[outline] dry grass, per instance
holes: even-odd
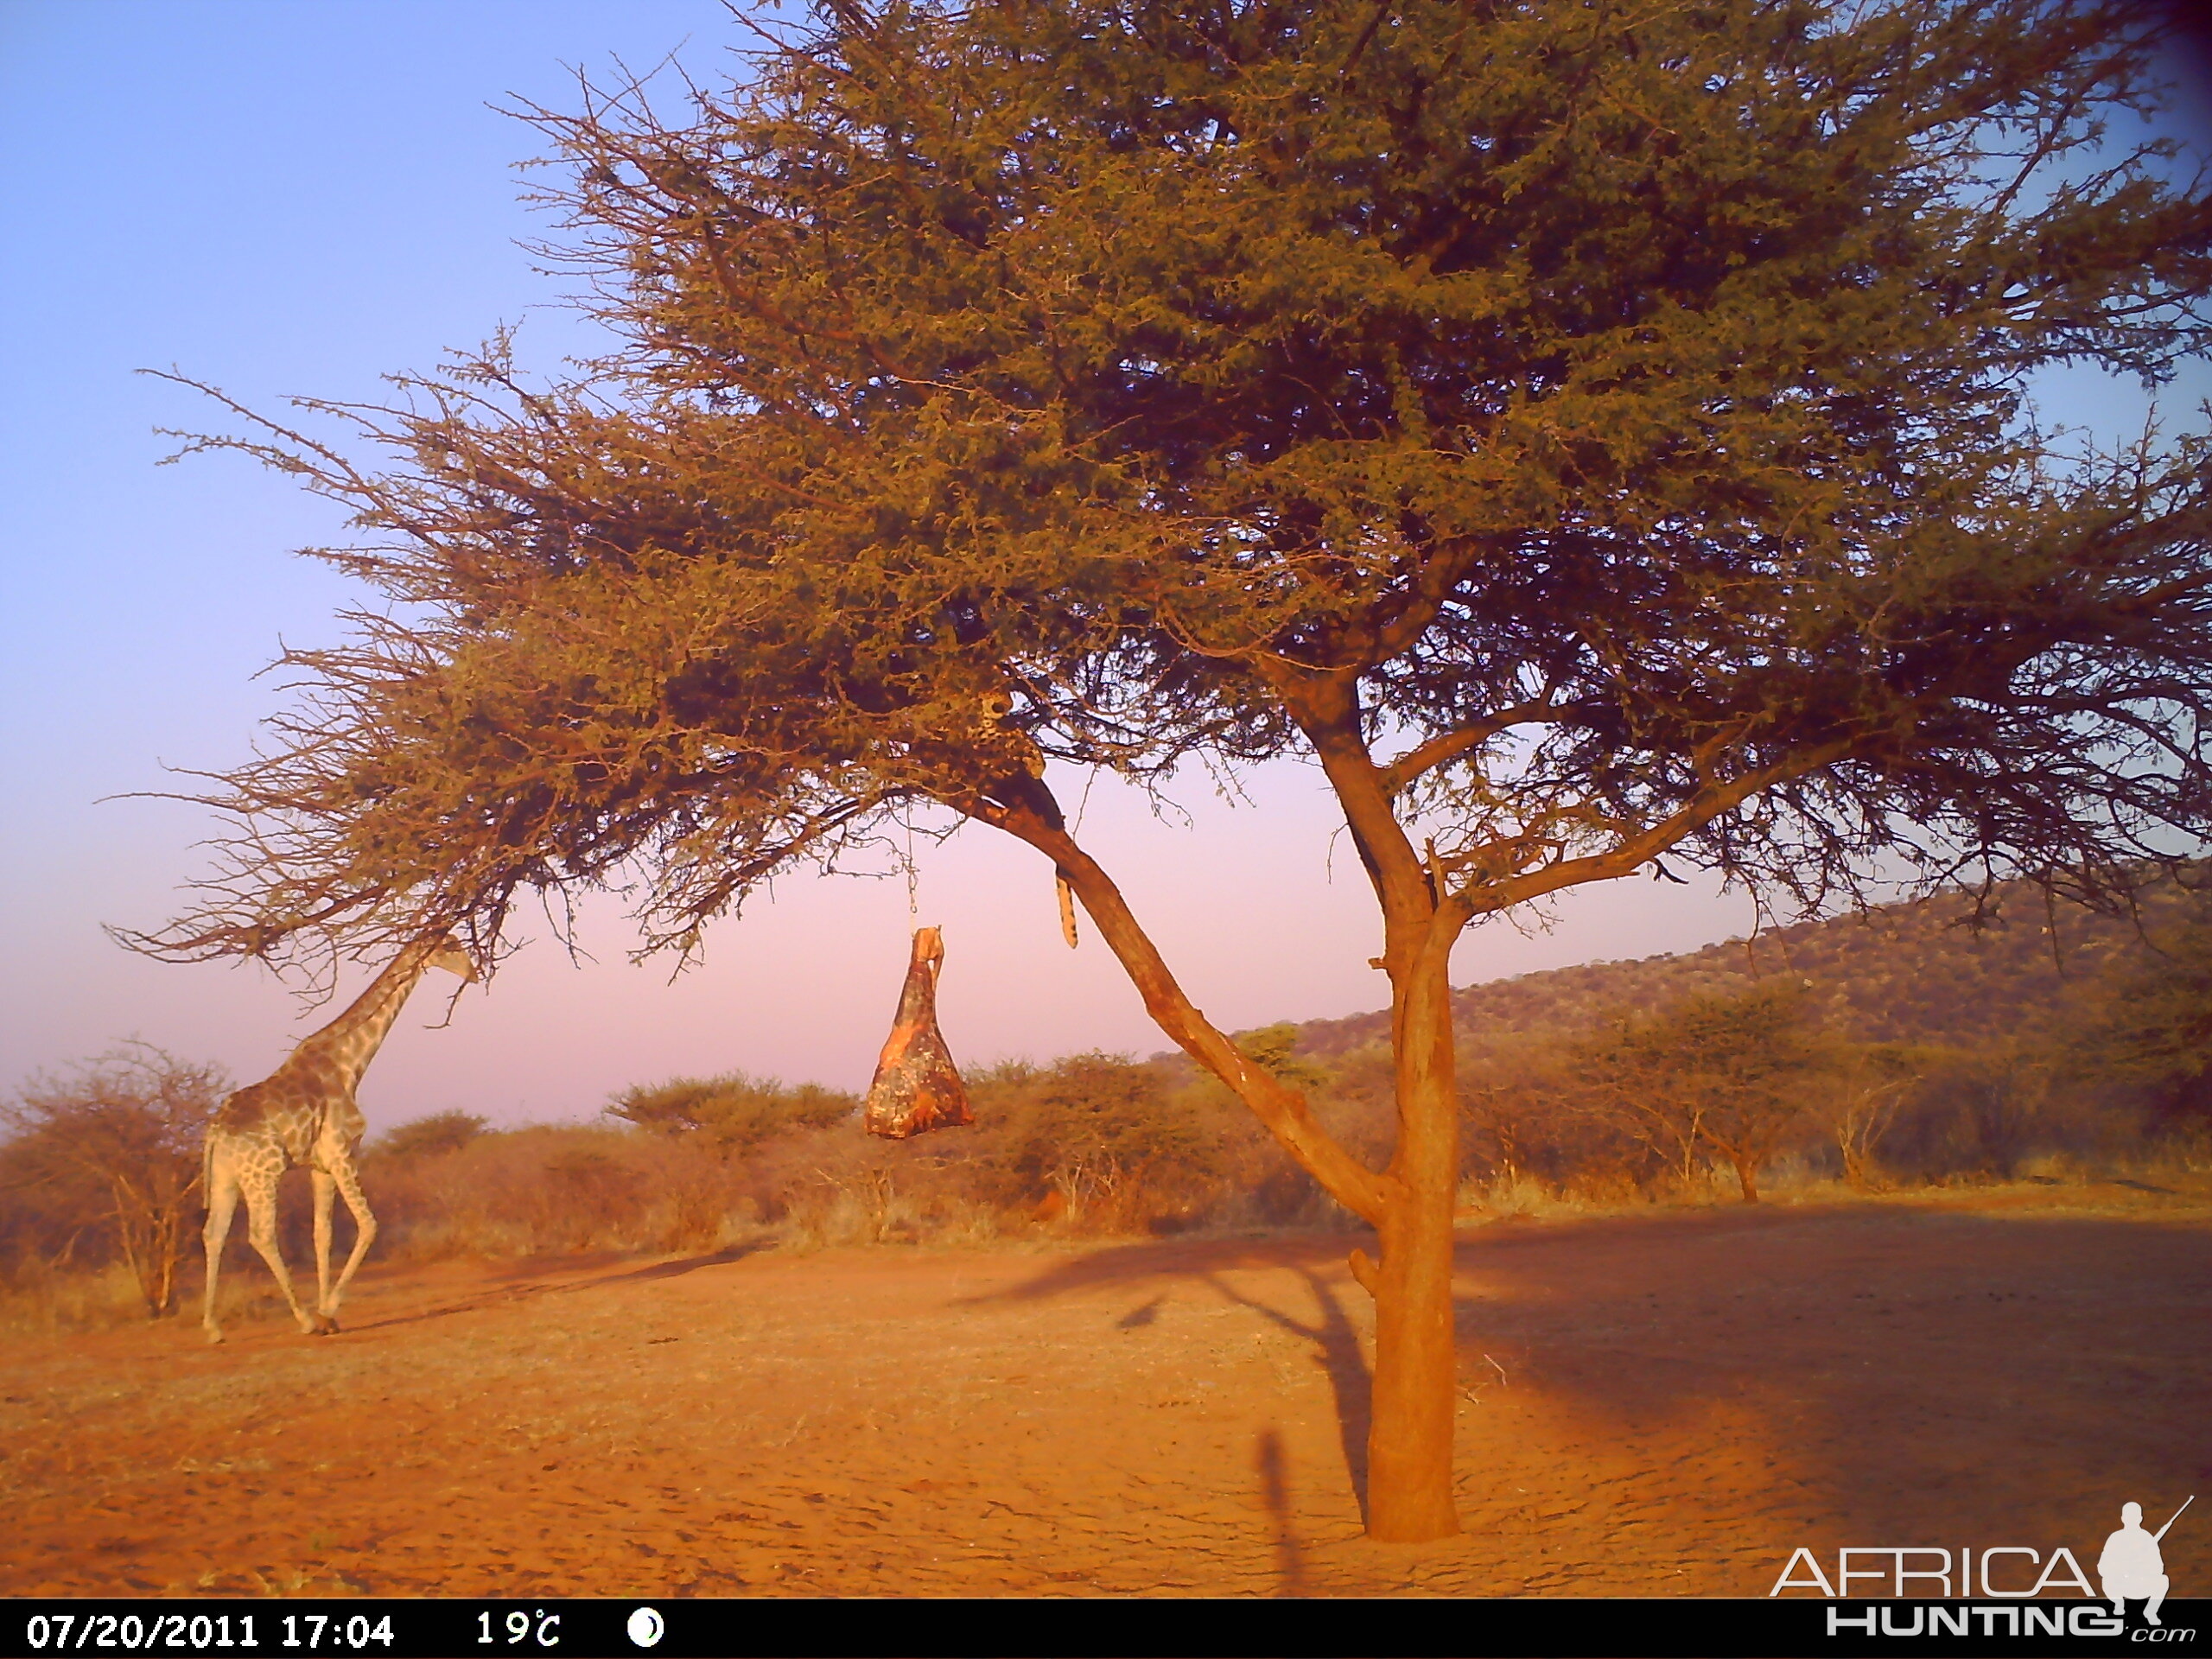
[[[19,1262],[0,1286],[0,1333],[13,1337],[42,1337],[105,1331],[147,1322],[146,1304],[129,1268],[118,1262],[92,1268],[56,1268],[33,1257]]]

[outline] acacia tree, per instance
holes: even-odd
[[[1877,1152],[1879,1143],[1895,1124],[1909,1096],[1928,1067],[1939,1062],[1936,1052],[1914,1045],[1854,1042],[1831,1039],[1821,1058],[1821,1085],[1814,1091],[1815,1109],[1837,1149],[1845,1181],[1853,1187],[1865,1189],[1882,1180]]]
[[[1698,1152],[1709,1148],[1730,1163],[1745,1202],[1758,1202],[1757,1174],[1805,1109],[1805,1088],[1818,1056],[1802,1030],[1806,1010],[1800,988],[1770,982],[1733,995],[1693,995],[1649,1019],[1624,1020],[1615,1032],[1582,1046],[1586,1084],[1633,1135],[1690,1178]]]
[[[397,408],[346,410],[391,461],[271,425],[230,439],[354,506],[363,544],[321,555],[378,592],[350,645],[288,656],[305,690],[269,749],[206,792],[243,823],[200,906],[139,945],[175,957],[372,949],[450,925],[490,956],[517,898],[634,882],[650,943],[681,950],[779,869],[865,857],[890,818],[926,806],[1026,842],[1069,884],[1159,1022],[1380,1239],[1351,1264],[1376,1302],[1367,1516],[1375,1536],[1414,1541],[1453,1532],[1452,1218],[1459,1160],[1449,953],[1471,921],[1670,858],[1808,902],[1834,896],[1878,855],[1930,883],[2018,873],[2093,896],[2206,820],[2207,492],[2196,438],[2073,459],[2028,417],[2026,376],[2077,360],[2158,378],[2207,341],[2208,209],[2111,130],[2158,102],[2149,26],[2117,0],[1701,0],[1650,9],[1606,0],[1229,0],[1218,6],[1018,0],[962,8],[839,0],[664,119],[633,85],[527,114],[556,144],[574,258],[621,349],[562,383],[524,384],[501,344],[402,385]],[[1395,1149],[1372,1168],[1194,1007],[1046,782],[1056,764],[1156,784],[1180,765],[1318,762],[1377,894],[1396,1069]]]
[[[857,1097],[810,1084],[787,1087],[779,1079],[732,1072],[709,1078],[682,1077],[655,1084],[633,1085],[618,1092],[604,1109],[606,1115],[664,1135],[696,1137],[720,1151],[749,1149],[771,1136],[794,1128],[823,1128],[851,1116],[861,1105]]]

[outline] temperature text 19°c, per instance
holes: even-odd
[[[559,1645],[560,1615],[538,1610],[534,1615],[518,1609],[505,1614],[500,1631],[494,1632],[493,1616],[489,1611],[479,1614],[480,1629],[479,1645],[495,1643],[502,1640],[509,1646],[531,1642],[537,1647],[548,1649]]]

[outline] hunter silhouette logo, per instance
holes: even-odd
[[[2130,1501],[2121,1506],[2121,1527],[2109,1535],[2096,1563],[2101,1598],[2070,1548],[2063,1545],[2048,1552],[2012,1545],[1958,1549],[1937,1546],[1847,1547],[1837,1550],[1833,1579],[1810,1548],[1795,1550],[1767,1595],[1775,1598],[1790,1591],[1813,1591],[1829,1600],[1861,1599],[2031,1601],[2049,1592],[2110,1602],[2111,1621],[2093,1632],[2086,1624],[2075,1634],[2118,1632],[2129,1600],[2141,1601],[2145,1626],[2160,1627],[2159,1611],[2171,1589],[2159,1545],[2196,1497],[2192,1493],[2154,1534],[2143,1528],[2141,1504]],[[2077,1606],[2074,1612],[2104,1620],[2102,1611]],[[1999,1608],[1980,1609],[1996,1617]]]
[[[2168,1592],[2169,1584],[2159,1546],[2166,1534],[2194,1500],[2193,1493],[2156,1534],[2145,1533],[2141,1525],[2142,1506],[2132,1501],[2122,1505],[2122,1527],[2109,1535],[2097,1565],[2104,1596],[2111,1602],[2113,1614],[2124,1616],[2126,1599],[2144,1599],[2143,1615],[2147,1624],[2159,1626],[2158,1610]]]

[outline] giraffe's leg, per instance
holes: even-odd
[[[321,1309],[332,1329],[336,1329],[336,1315],[341,1297],[365,1255],[378,1232],[377,1224],[368,1205],[355,1168],[349,1158],[334,1163],[332,1179],[343,1196],[356,1226],[356,1237],[347,1260],[337,1282]]]
[[[205,1262],[205,1287],[203,1302],[203,1328],[207,1342],[219,1343],[224,1340],[217,1313],[220,1262],[239,1194],[238,1179],[230,1154],[219,1148],[210,1155],[207,1164],[209,1187],[207,1193],[208,1212],[203,1232]]]
[[[334,1191],[334,1177],[325,1169],[317,1166],[309,1171],[314,1207],[314,1243],[316,1267],[318,1313],[327,1318],[335,1310],[331,1292],[330,1265],[331,1226]]]
[[[318,1334],[320,1324],[300,1302],[283,1258],[276,1225],[276,1206],[278,1170],[255,1170],[241,1173],[241,1185],[249,1217],[249,1233],[252,1243],[275,1277],[290,1310],[304,1332]]]

